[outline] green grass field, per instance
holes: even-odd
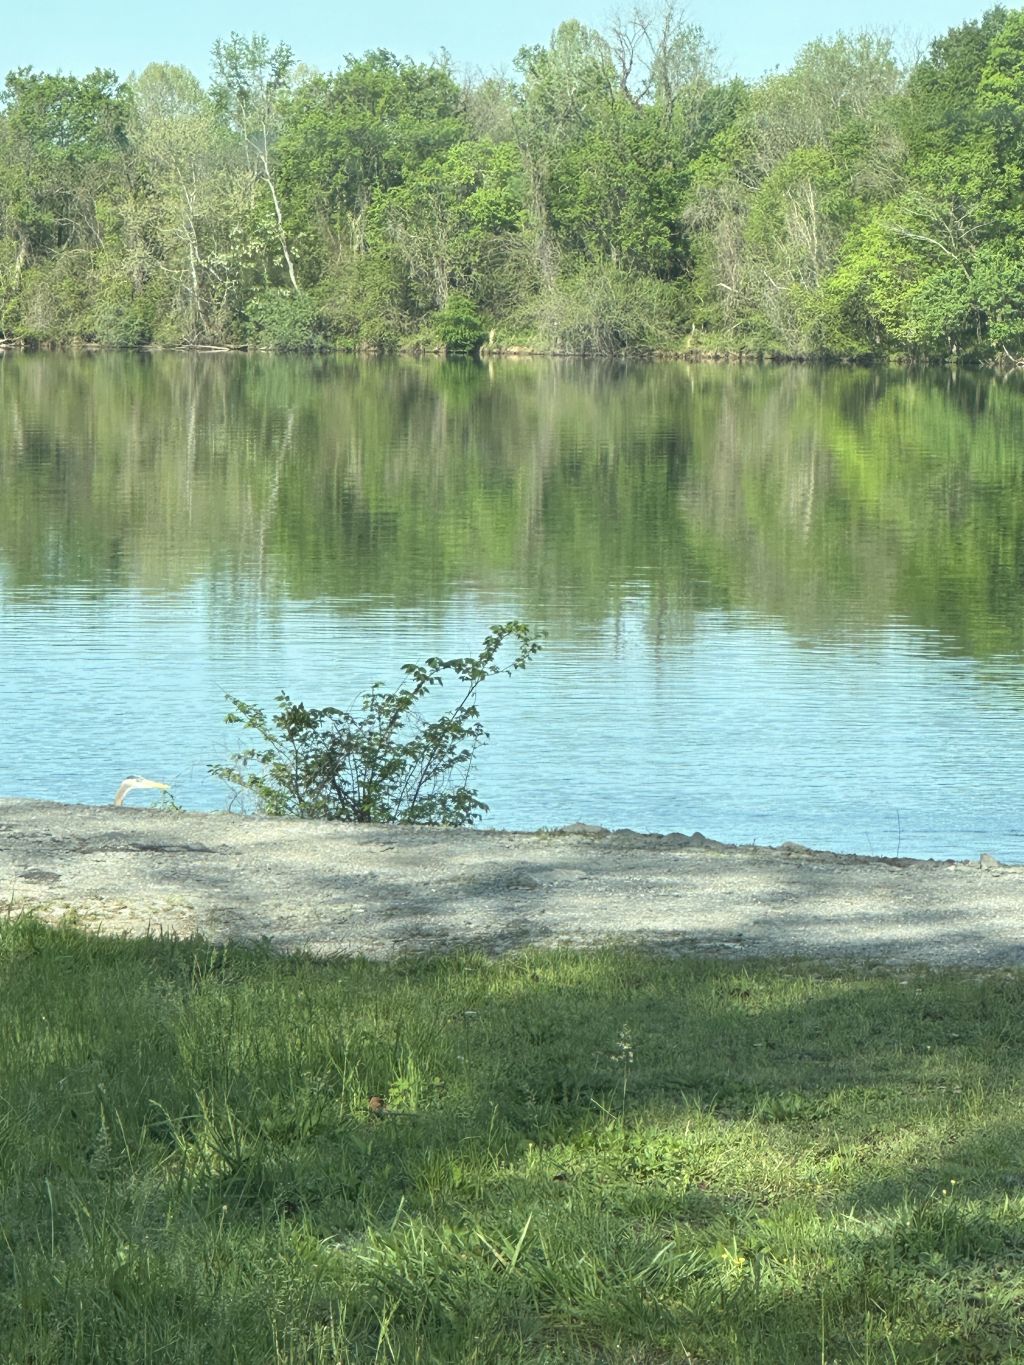
[[[962,1362],[1024,1360],[1024,973],[839,970],[812,964],[670,960],[622,950],[328,963],[192,942],[111,940],[22,918],[0,924],[0,1360],[14,1362],[423,1362]],[[367,1108],[370,1095],[384,1094],[395,1114],[379,1120]]]

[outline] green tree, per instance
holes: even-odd
[[[1008,13],[1001,5],[986,11],[980,20],[964,23],[932,42],[925,58],[916,64],[908,76],[906,96],[898,108],[899,122],[915,164],[934,154],[945,156],[956,153],[962,143],[976,136],[981,124],[976,96],[993,41],[1004,26]]]
[[[282,42],[272,49],[266,35],[255,34],[247,38],[233,32],[227,41],[216,40],[212,50],[214,77],[210,93],[241,139],[246,163],[254,185],[260,184],[266,189],[272,210],[272,234],[276,237],[292,291],[298,292],[299,285],[286,226],[275,161],[275,145],[281,129],[294,61],[292,50]],[[258,231],[260,224],[256,216],[253,226]]]
[[[769,78],[749,93],[734,122],[715,142],[698,167],[687,215],[701,235],[697,289],[707,302],[705,319],[747,342],[813,352],[834,349],[837,340],[829,309],[828,282],[841,257],[848,234],[898,187],[905,153],[892,121],[902,79],[888,40],[865,34],[806,45],[790,72]]]
[[[667,303],[678,309],[682,294],[661,292],[655,326],[642,329],[642,343],[627,309],[618,307],[605,328],[585,308],[585,278],[592,278],[595,298],[620,299],[644,279],[675,281],[688,279],[692,263],[690,232],[682,211],[695,156],[727,116],[728,100],[721,99],[712,54],[699,29],[683,23],[671,4],[658,15],[639,10],[613,21],[608,37],[574,22],[561,25],[546,48],[523,49],[516,62],[523,78],[518,133],[530,188],[527,200],[533,220],[541,293],[535,311],[542,333],[563,346],[571,335],[586,335],[586,347],[649,344],[652,332],[663,338]],[[558,309],[567,309],[563,326]]]
[[[0,99],[0,222],[6,240],[4,281],[0,293],[4,308],[3,329],[34,336],[89,336],[88,299],[92,258],[117,222],[120,204],[129,196],[126,181],[127,126],[131,95],[110,71],[98,70],[83,78],[38,73],[26,67],[8,74]]]
[[[346,250],[360,252],[365,249],[365,215],[376,195],[401,184],[427,160],[440,157],[466,134],[460,90],[443,66],[404,62],[382,49],[359,58],[347,57],[344,69],[330,76],[314,75],[300,84],[289,99],[277,149],[281,179],[292,208],[291,226],[294,233],[318,234],[321,268]]]
[[[852,236],[832,287],[844,316],[879,344],[927,357],[956,356],[987,360],[1008,356],[1015,361],[1024,355],[1024,326],[1020,311],[1021,256],[1024,245],[1024,24],[1020,13],[993,9],[978,23],[964,25],[937,41],[909,80],[904,120],[915,153],[899,193],[877,209],[864,230]]]
[[[457,143],[443,156],[426,162],[403,183],[380,195],[372,213],[372,235],[390,243],[407,271],[414,296],[425,309],[445,309],[452,290],[465,295],[490,313],[508,309],[521,287],[518,242],[525,220],[521,163],[514,147],[477,141]]]
[[[122,176],[130,95],[111,70],[97,70],[84,78],[36,73],[29,67],[8,73],[0,99],[3,112],[2,127],[3,175],[1,185],[6,226],[17,235],[28,252],[44,252],[95,241],[97,234],[97,202]]]
[[[150,64],[135,81],[131,130],[134,159],[141,187],[138,214],[148,272],[162,285],[168,306],[157,326],[157,333],[162,341],[221,342],[237,336],[236,321],[242,302],[242,273],[245,262],[242,227],[247,199],[246,174],[230,131],[212,100],[191,72],[182,67]]]

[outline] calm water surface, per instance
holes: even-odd
[[[351,703],[372,680],[396,681],[402,661],[475,649],[488,624],[516,614],[547,632],[546,650],[524,675],[490,683],[480,699],[491,737],[475,775],[493,826],[528,828],[577,820],[656,831],[697,830],[727,841],[775,843],[790,839],[843,851],[1024,860],[1024,392],[1018,378],[872,371],[512,363],[482,365],[219,356],[7,355],[0,360],[0,794],[107,803],[127,772],[167,780],[184,808],[222,808],[231,794],[206,773],[242,740],[224,721],[225,692],[268,703],[282,687],[308,704]]]

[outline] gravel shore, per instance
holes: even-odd
[[[145,809],[76,806],[0,798],[0,905],[8,915],[29,911],[52,921],[73,914],[81,925],[104,933],[198,935],[214,941],[267,939],[282,951],[386,957],[398,952],[474,948],[498,952],[526,946],[586,946],[625,941],[667,951],[743,958],[761,955],[801,955],[893,965],[1024,966],[1024,870],[983,857],[977,862],[929,862],[829,854],[787,844],[778,849],[726,846],[697,834],[647,835],[580,825],[533,833],[335,824]]]

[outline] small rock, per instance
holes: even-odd
[[[787,854],[796,855],[808,855],[812,852],[808,847],[796,842],[786,841],[780,847],[780,851]]]
[[[558,832],[566,834],[574,834],[592,836],[598,836],[607,835],[609,832],[607,828],[597,825],[580,822],[574,822],[560,828]]]
[[[662,846],[667,848],[686,847],[692,846],[692,841],[690,836],[680,833],[671,833],[663,836]]]
[[[696,830],[688,839],[688,843],[690,847],[713,851],[724,851],[728,846],[717,840],[705,836],[700,832]]]
[[[979,866],[983,868],[999,868],[1004,865],[992,855],[986,852],[982,852],[979,858]]]
[[[633,832],[624,832],[614,831],[609,838],[609,845],[616,852],[637,851],[648,853],[656,851],[656,845],[652,844],[652,836]]]

